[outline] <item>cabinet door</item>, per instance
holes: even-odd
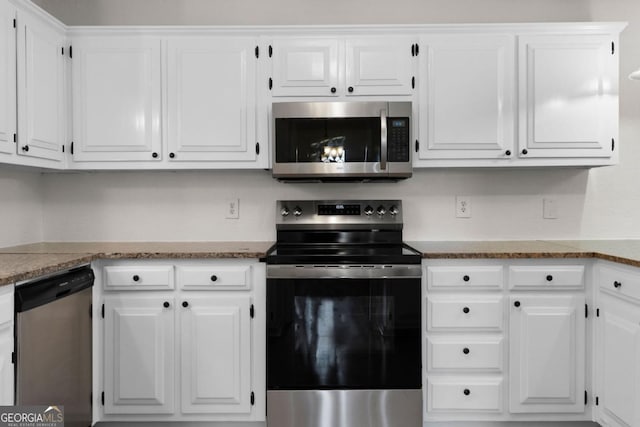
[[[19,129],[18,136],[18,154],[26,156],[59,161],[62,160],[62,151],[65,135],[64,92],[65,83],[64,70],[64,57],[62,53],[65,37],[63,32],[29,14],[21,13],[18,16],[18,29],[17,46],[18,64],[17,68]]]
[[[180,307],[181,317],[182,391],[182,413],[250,413],[250,380],[251,366],[250,297],[245,297],[190,297],[186,299],[187,307]]]
[[[105,340],[104,351],[105,405],[104,410],[105,414],[165,414],[174,412],[174,347],[175,343],[174,336],[175,315],[173,299],[153,296],[137,297],[105,297]]]
[[[603,294],[600,305],[600,317],[598,321],[598,337],[600,341],[597,347],[598,355],[596,361],[596,373],[599,379],[598,394],[601,413],[601,421],[603,425],[611,426],[632,427],[640,425],[640,306],[632,305],[612,297]]]
[[[411,47],[414,40],[409,37],[386,37],[384,38],[369,38],[351,39],[346,41],[346,95],[411,95],[413,91],[412,79],[414,75],[414,64]]]
[[[0,153],[15,153],[16,151],[14,140],[14,134],[16,134],[16,101],[16,29],[13,28],[13,20],[16,16],[16,11],[8,1],[0,1],[0,94],[4,94],[0,97]]]
[[[256,59],[254,51],[257,42],[251,38],[181,38],[168,40],[168,120],[170,161],[251,161],[256,159]]]
[[[272,46],[272,96],[338,96],[338,71],[339,43],[337,39],[306,38],[274,39]]]
[[[617,138],[618,100],[617,54],[612,48],[612,38],[607,36],[577,36],[565,35],[559,36],[548,35],[544,36],[524,36],[519,38],[519,132],[520,158],[543,157],[611,157],[613,148],[612,141]]]
[[[515,134],[514,74],[515,70],[514,37],[506,35],[468,35],[426,36],[420,39],[420,133],[422,141],[418,155],[420,159],[509,159],[512,153]]]
[[[584,296],[557,295],[535,296],[531,295],[511,296],[510,333],[510,412],[515,413],[583,413],[585,409],[584,397],[585,385],[585,302]]]
[[[74,161],[152,161],[161,159],[161,42],[157,38],[105,36],[101,37],[79,37],[73,40],[74,55],[72,62]]]
[[[14,350],[13,333],[13,323],[6,323],[1,325],[0,326],[0,405],[9,406],[14,404],[14,365],[12,362],[12,354]]]

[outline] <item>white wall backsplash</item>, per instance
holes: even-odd
[[[630,21],[621,38],[620,132],[621,162],[620,166],[590,169],[436,170],[416,170],[413,178],[396,184],[284,184],[275,182],[266,171],[182,172],[119,172],[46,174],[43,180],[44,239],[49,241],[134,240],[270,240],[274,238],[275,199],[358,198],[401,198],[405,208],[405,236],[406,240],[640,238],[640,82],[630,82],[625,77],[640,65],[640,3],[636,0],[570,0],[559,2],[555,0],[399,0],[392,5],[385,0],[335,0],[313,1],[283,0],[239,0],[232,2],[225,0],[106,0],[35,0],[68,24],[80,25],[163,24],[266,24],[370,24],[393,23],[593,21]],[[35,178],[27,175],[11,189],[27,187],[27,197],[22,196],[1,218],[34,215],[26,210],[39,206]],[[454,202],[456,195],[472,196],[472,219],[455,219]],[[223,199],[240,198],[240,219],[224,220]],[[557,199],[558,219],[542,219],[542,199],[545,195]],[[26,234],[3,226],[14,235],[3,242],[39,237],[37,231]]]
[[[43,213],[42,176],[38,173],[31,171],[21,171],[6,168],[0,168],[0,247],[29,243],[43,240]]]

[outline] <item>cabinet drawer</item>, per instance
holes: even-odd
[[[630,271],[629,269],[606,266],[599,266],[597,282],[600,290],[611,294],[640,301],[640,269],[637,271]]]
[[[105,289],[122,290],[165,290],[174,288],[173,273],[173,266],[167,265],[120,265],[116,266],[104,266],[104,285]]]
[[[251,265],[239,265],[237,266],[193,266],[177,267],[176,272],[177,282],[182,289],[205,290],[243,290],[250,289],[251,285]]]
[[[427,330],[431,331],[452,330],[474,330],[501,331],[503,326],[503,309],[502,296],[469,296],[447,295],[432,295],[427,300]]]
[[[12,323],[14,316],[14,300],[13,285],[8,286],[4,286],[0,287],[0,325],[7,323]]]
[[[439,412],[464,411],[495,412],[502,412],[502,377],[493,378],[439,377],[432,377],[427,379],[427,399],[428,411]]]
[[[431,266],[427,268],[427,283],[429,289],[437,289],[441,288],[446,289],[464,288],[475,289],[481,288],[494,289],[499,289],[503,287],[503,270],[502,266]]]
[[[485,370],[498,372],[503,370],[503,346],[501,337],[473,338],[466,339],[462,337],[451,338],[447,337],[430,337],[427,341],[427,361],[429,371],[448,370]]]
[[[584,266],[580,265],[569,265],[567,266],[513,266],[509,268],[509,279],[510,287],[514,289],[551,289],[555,288],[562,289],[582,289],[584,286]]]

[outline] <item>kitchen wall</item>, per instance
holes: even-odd
[[[406,240],[485,239],[517,239],[640,238],[640,146],[640,82],[630,82],[625,77],[640,64],[640,2],[633,0],[400,0],[391,3],[381,0],[94,0],[35,0],[69,25],[113,24],[325,24],[589,21],[630,21],[621,39],[621,123],[620,132],[621,162],[619,166],[593,169],[477,170],[417,170],[413,178],[396,184],[284,184],[273,181],[266,171],[82,173],[47,174],[43,180],[44,240],[65,240],[262,240],[274,238],[275,199],[298,198],[401,198],[405,204]],[[472,200],[472,219],[456,219],[454,213],[455,195],[471,196]],[[224,199],[240,198],[240,219],[224,219]],[[542,219],[542,197],[556,199],[559,214],[557,219]],[[25,178],[28,185],[35,178]]]
[[[0,225],[0,247],[29,243],[43,240],[43,198],[42,185],[43,177],[38,173],[5,168],[0,168]]]

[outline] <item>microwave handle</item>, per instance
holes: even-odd
[[[386,110],[380,110],[381,136],[380,170],[387,170],[387,117]]]

